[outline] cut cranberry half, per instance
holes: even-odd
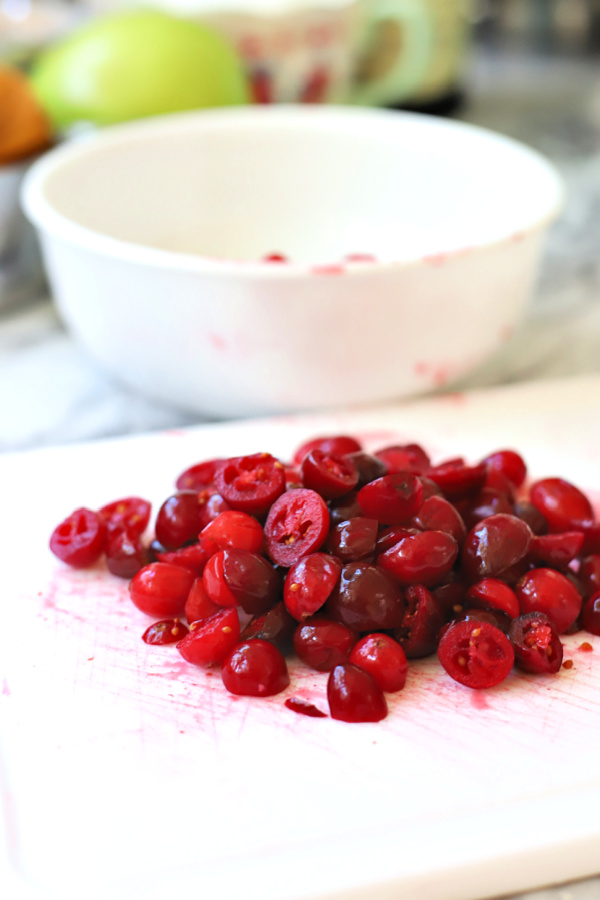
[[[263,528],[256,518],[247,513],[237,510],[228,510],[218,514],[201,532],[201,536],[210,539],[218,549],[235,548],[259,554],[263,548],[264,538]]]
[[[328,454],[318,449],[312,449],[304,458],[300,467],[300,473],[304,487],[316,491],[326,500],[338,498],[346,494],[356,486],[358,481],[358,471],[352,460],[348,456],[342,457]]]
[[[393,445],[384,447],[376,451],[374,455],[386,466],[388,475],[403,472],[419,475],[426,474],[431,466],[430,458],[423,448],[417,444],[408,444],[406,445]]]
[[[297,625],[296,621],[290,614],[281,600],[263,615],[252,617],[243,630],[241,636],[242,641],[248,640],[252,638],[258,638],[272,642],[283,652],[287,653],[292,647],[293,635]]]
[[[199,492],[205,488],[210,487],[214,485],[214,478],[217,470],[225,460],[218,458],[198,463],[188,468],[179,475],[176,481],[176,487],[178,491],[194,491]]]
[[[298,622],[315,614],[325,603],[335,586],[342,568],[341,562],[333,556],[319,552],[310,554],[303,558],[290,569],[285,579],[283,592],[285,607]]]
[[[143,612],[157,619],[179,617],[184,614],[186,600],[195,580],[194,573],[182,567],[162,562],[154,562],[141,569],[132,579],[129,586],[130,597],[135,606]]]
[[[266,546],[268,554],[275,563],[289,568],[309,553],[319,550],[327,536],[329,528],[329,514],[326,504],[320,495],[314,491],[305,488],[290,490],[278,498],[271,507],[265,525]]]
[[[356,633],[342,624],[323,617],[315,616],[297,626],[293,636],[293,645],[295,653],[304,664],[318,671],[329,671],[342,662],[346,661],[352,648],[358,639]]]
[[[364,516],[375,519],[379,522],[387,525],[406,523],[421,507],[423,490],[421,482],[415,475],[404,473],[397,473],[379,478],[360,489],[357,496],[358,502]]]
[[[132,538],[141,536],[148,526],[151,513],[151,505],[149,501],[139,497],[132,496],[117,500],[103,506],[99,511],[106,523],[108,532],[125,530]]]
[[[352,463],[356,469],[358,474],[358,478],[357,487],[361,487],[370,482],[389,473],[383,461],[374,456],[363,451],[357,451],[346,455],[344,458]]]
[[[344,562],[356,561],[371,556],[375,553],[378,536],[378,521],[374,519],[358,516],[337,524],[330,532],[326,542],[326,549]]]
[[[586,601],[583,607],[582,616],[582,624],[584,629],[591,634],[600,635],[600,590],[590,596]]]
[[[386,551],[377,558],[377,564],[389,572],[403,585],[419,583],[429,587],[439,583],[451,570],[458,555],[458,544],[450,534],[437,531],[426,531],[402,538],[398,543]]]
[[[404,599],[399,585],[387,572],[375,565],[363,562],[353,562],[345,565],[325,607],[328,616],[355,631],[379,631],[400,627],[404,614]]]
[[[365,670],[351,663],[344,663],[335,667],[330,674],[327,686],[327,694],[331,718],[347,722],[378,722],[387,716],[387,706],[384,694],[371,674]]]
[[[316,448],[326,454],[337,456],[342,456],[363,450],[362,446],[356,438],[345,435],[336,435],[314,438],[306,442],[299,447],[294,454],[293,459],[294,464],[299,466],[307,454]]]
[[[393,635],[402,648],[407,658],[414,659],[427,657],[436,651],[440,632],[445,620],[443,608],[435,596],[423,585],[412,585],[404,592],[405,608],[401,626],[394,631]]]
[[[485,485],[487,473],[487,467],[484,462],[474,466],[466,465],[462,459],[447,461],[428,470],[427,477],[438,485],[446,498],[454,502],[465,498],[479,491]]]
[[[224,583],[235,599],[237,603],[248,615],[259,615],[265,613],[279,600],[281,591],[281,583],[280,576],[271,564],[263,557],[257,554],[235,548],[222,551],[222,559]]]
[[[106,556],[107,568],[114,576],[131,579],[143,566],[149,563],[149,555],[141,540],[124,529],[120,529],[108,534],[106,549]]]
[[[535,563],[555,568],[566,568],[579,554],[582,549],[584,540],[584,533],[578,531],[555,533],[533,537],[528,554],[529,559]]]
[[[514,648],[516,666],[523,671],[534,674],[554,674],[559,671],[563,658],[563,646],[554,625],[546,615],[537,612],[524,614],[513,620],[509,630],[509,636]]]
[[[156,539],[168,550],[175,550],[197,539],[199,533],[203,526],[203,504],[200,499],[198,493],[193,491],[182,491],[171,496],[164,501],[157,514],[155,525],[155,531]]]
[[[404,688],[406,682],[408,667],[406,655],[400,644],[387,634],[372,633],[361,638],[351,651],[348,661],[358,666],[371,674],[383,692],[396,692]]]
[[[236,695],[258,696],[262,697],[275,695],[283,691],[289,684],[289,675],[284,657],[275,645],[267,641],[259,639],[251,639],[238,644],[224,661],[222,671],[222,680],[227,690]]]
[[[188,633],[188,628],[178,618],[173,619],[168,619],[153,623],[142,635],[142,640],[149,645],[167,645],[176,643],[184,638]]]
[[[542,514],[548,523],[551,532],[561,532],[577,530],[583,526],[588,526],[594,522],[594,515],[592,507],[588,499],[576,486],[561,478],[548,478],[535,482],[530,489],[530,499],[533,504]]]
[[[524,558],[528,552],[533,535],[528,525],[516,516],[505,514],[499,514],[485,518],[474,526],[468,534],[462,547],[462,569],[469,580],[475,582],[487,577],[497,577]]]
[[[217,546],[207,538],[201,537],[198,542],[186,546],[172,551],[168,551],[161,547],[161,549],[154,545],[157,561],[166,562],[186,568],[193,572],[197,575],[201,575],[207,562],[213,554],[217,552]]]
[[[524,483],[527,473],[526,465],[521,455],[513,450],[506,449],[496,451],[486,457],[482,462],[487,466],[488,471],[499,472],[509,480],[514,487],[518,488]]]
[[[546,614],[557,630],[559,634],[565,632],[576,620],[582,608],[582,598],[579,592],[572,582],[563,574],[553,569],[547,568],[535,568],[522,577],[516,585],[516,591],[519,601],[522,614],[533,612],[540,612]]]
[[[236,610],[232,608],[220,610],[208,619],[193,624],[189,632],[177,645],[178,651],[185,660],[195,665],[204,666],[210,666],[222,662],[239,641],[240,629],[239,618]]]
[[[186,601],[184,610],[186,619],[188,623],[192,623],[205,620],[220,611],[222,607],[215,603],[208,595],[204,586],[202,579],[198,576],[195,580],[191,588]]]
[[[49,545],[52,552],[58,559],[74,568],[85,568],[94,564],[99,558],[104,550],[106,537],[106,527],[103,517],[95,511],[83,507],[77,509],[54,529],[51,536]]]
[[[451,535],[458,544],[462,545],[467,532],[465,524],[457,508],[442,496],[433,495],[424,500],[418,512],[413,518],[412,523],[420,530],[444,532]]]
[[[438,649],[438,657],[445,670],[454,680],[467,687],[476,689],[489,688],[501,683],[509,674],[514,664],[515,652],[509,639],[500,629],[486,622],[465,620],[451,624],[441,637]]]
[[[217,471],[215,475],[215,484],[219,493],[233,509],[262,516],[268,511],[271,505],[286,489],[285,471],[283,465],[279,460],[267,453],[259,453],[226,460]]]
[[[513,504],[506,494],[492,487],[486,486],[468,498],[457,502],[457,508],[464,521],[466,528],[470,529],[482,520],[496,514],[505,514],[512,515],[514,510]]]
[[[498,610],[505,613],[511,618],[519,617],[520,611],[519,601],[515,592],[503,581],[493,578],[485,578],[471,586],[467,591],[466,598],[469,604],[480,608]]]
[[[230,589],[225,578],[224,567],[225,551],[220,550],[210,558],[204,568],[202,575],[202,580],[204,588],[209,598],[217,605],[223,607],[233,607],[237,606],[237,599]]]

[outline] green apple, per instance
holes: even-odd
[[[30,81],[35,94],[57,130],[64,130],[78,122],[88,122],[101,126],[143,117],[192,109],[249,103],[249,89],[241,60],[225,39],[210,28],[157,10],[140,9],[100,17],[81,26],[65,38],[49,47],[38,56],[30,74]]]

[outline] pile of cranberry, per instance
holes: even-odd
[[[57,557],[73,567],[90,567],[104,554],[110,573],[130,579],[130,597],[136,607],[155,620],[142,636],[148,644],[175,644],[183,659],[194,665],[220,668],[225,687],[234,694],[270,697],[290,685],[286,657],[293,653],[309,668],[328,673],[327,695],[331,717],[347,721],[378,721],[387,715],[385,694],[403,689],[409,660],[436,654],[443,668],[456,682],[471,688],[487,688],[502,683],[514,666],[527,673],[557,673],[563,664],[562,636],[582,629],[600,636],[600,526],[587,496],[563,478],[545,478],[526,487],[526,465],[514,450],[500,450],[473,465],[458,457],[433,465],[425,450],[417,444],[387,446],[371,455],[352,437],[341,435],[314,439],[298,449],[291,466],[266,453],[201,462],[184,471],[156,515],[153,541],[144,541],[151,511],[149,502],[137,497],[122,498],[96,511],[80,507],[54,530],[49,545]],[[299,698],[288,698],[287,707],[316,717],[327,714]]]

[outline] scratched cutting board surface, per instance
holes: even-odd
[[[147,495],[157,509],[182,469],[204,458],[265,450],[287,459],[302,440],[319,434],[349,432],[361,436],[368,450],[393,442],[421,441],[436,461],[459,453],[474,461],[501,447],[513,446],[524,454],[532,477],[562,475],[600,498],[600,377],[520,386],[346,413],[236,423],[11,455],[0,459],[1,626],[0,631],[0,782],[5,852],[0,874],[11,898],[84,896],[152,900],[179,892],[217,900],[313,900],[317,898],[471,900],[593,874],[600,869],[600,639],[579,634],[564,640],[574,668],[549,677],[513,676],[489,692],[473,692],[449,680],[435,659],[412,664],[405,690],[389,698],[390,715],[382,723],[355,725],[297,715],[282,705],[286,697],[299,695],[326,709],[325,676],[292,666],[290,688],[282,695],[263,700],[228,696],[218,675],[187,665],[173,647],[148,647],[139,639],[149,620],[129,603],[127,584],[99,568],[72,573],[46,550],[51,528],[78,505],[96,507],[125,494]],[[578,649],[583,639],[592,641],[593,653]]]

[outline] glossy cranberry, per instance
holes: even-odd
[[[283,592],[285,607],[298,622],[315,614],[325,603],[337,583],[342,567],[341,562],[333,556],[325,553],[317,552],[304,557],[290,569],[285,579]]]
[[[216,472],[224,460],[219,458],[204,461],[196,464],[188,468],[179,475],[176,481],[176,487],[178,491],[194,491],[199,492],[205,488],[213,486]]]
[[[151,506],[150,502],[142,498],[131,496],[114,501],[102,507],[99,511],[105,522],[109,533],[115,531],[126,531],[130,537],[135,538],[141,536],[147,528],[151,513]]]
[[[453,502],[468,497],[477,492],[485,485],[487,473],[487,467],[484,462],[474,466],[466,465],[462,459],[447,461],[430,469],[426,476],[440,487],[444,496]]]
[[[426,531],[418,534],[402,538],[398,543],[377,557],[377,564],[393,575],[401,585],[420,584],[429,587],[441,582],[452,568],[458,555],[458,545],[452,536],[444,532]]]
[[[280,599],[281,589],[281,581],[280,576],[269,562],[263,557],[257,554],[235,548],[231,548],[223,551],[223,574],[225,585],[234,597],[237,603],[249,615],[259,615],[266,612]]]
[[[422,500],[424,501],[433,496],[443,496],[441,489],[435,482],[420,474],[418,477],[422,487]]]
[[[323,717],[327,717],[327,714],[311,703],[300,698],[293,697],[285,700],[284,705],[293,712],[315,718]]]
[[[149,555],[140,538],[133,536],[127,531],[123,529],[109,533],[106,545],[106,561],[108,570],[115,576],[130,579],[144,566],[149,563]]]
[[[207,619],[193,623],[188,634],[177,645],[177,650],[186,661],[199,666],[209,666],[221,663],[237,644],[239,640],[240,630],[239,618],[236,609],[228,608],[219,611]]]
[[[588,556],[594,554],[600,554],[600,523],[592,523],[590,524],[585,524],[581,527],[584,537],[583,545],[581,551],[582,556]]]
[[[221,607],[210,599],[204,587],[202,578],[197,577],[194,582],[191,588],[186,601],[184,611],[187,622],[191,624],[198,621],[202,621],[209,618],[216,613],[220,611]]]
[[[465,594],[468,605],[486,609],[499,610],[512,618],[519,616],[520,612],[519,601],[516,594],[509,585],[499,579],[491,578],[485,578],[470,587]]]
[[[130,597],[135,606],[143,612],[157,619],[162,618],[171,618],[183,616],[188,595],[195,579],[194,573],[182,567],[162,562],[156,562],[148,565],[137,572],[132,579],[129,586]]]
[[[360,516],[346,520],[336,525],[330,532],[325,545],[327,550],[337,556],[343,562],[350,562],[374,556],[378,535],[378,523],[376,519],[370,519]]]
[[[513,514],[513,504],[505,494],[493,488],[485,486],[472,496],[457,503],[457,508],[464,521],[466,528],[470,529],[482,520],[496,514]]]
[[[58,559],[74,568],[86,568],[94,564],[100,557],[104,550],[106,538],[106,527],[103,517],[96,512],[87,508],[78,508],[54,529],[51,536],[49,546],[51,551]]]
[[[540,612],[546,614],[557,630],[559,634],[564,632],[577,618],[582,608],[582,598],[577,589],[565,575],[555,570],[547,568],[535,568],[528,573],[516,584],[516,591],[520,605],[521,613]]]
[[[563,658],[563,646],[554,625],[548,617],[542,613],[535,612],[525,614],[514,619],[509,630],[509,636],[515,652],[515,665],[523,671],[534,674],[554,674],[560,670]]]
[[[284,472],[285,476],[286,490],[303,487],[301,475],[299,469],[284,465]]]
[[[591,524],[594,520],[594,513],[588,498],[576,486],[561,478],[548,478],[536,482],[531,486],[529,494],[531,502],[541,512],[548,523],[551,532],[561,532],[577,530],[582,526]]]
[[[304,664],[318,671],[329,671],[342,662],[346,661],[352,648],[358,639],[355,632],[342,624],[323,617],[315,616],[298,625],[293,636],[293,645],[295,653]]]
[[[168,619],[153,623],[142,635],[142,640],[149,645],[167,645],[175,643],[183,639],[188,632],[188,628],[178,619]]]
[[[296,621],[290,614],[281,600],[269,610],[261,615],[253,617],[244,628],[241,635],[243,641],[253,638],[258,638],[272,642],[283,652],[287,653],[292,647],[293,635],[297,625]]]
[[[229,505],[213,486],[202,490],[198,494],[198,501],[202,509],[201,520],[201,529],[204,528],[220,514],[230,509]]]
[[[383,692],[396,692],[404,688],[408,670],[407,658],[404,651],[398,642],[388,635],[374,632],[361,638],[353,648],[349,657],[349,662],[358,666],[371,674]]]
[[[271,505],[286,489],[284,466],[279,460],[267,453],[258,453],[239,457],[234,457],[225,461],[217,470],[215,476],[215,484],[219,493],[233,509],[261,516],[267,513]]]
[[[300,466],[300,470],[303,486],[317,492],[326,500],[337,498],[343,496],[353,489],[358,484],[358,470],[354,464],[348,456],[340,457],[325,453],[318,449],[312,449],[304,458]]]
[[[162,546],[154,544],[154,550],[157,561],[166,562],[186,568],[193,572],[197,575],[201,575],[207,562],[214,553],[217,552],[217,546],[207,538],[201,537],[196,543],[190,544],[176,550],[170,551],[165,550]]]
[[[422,531],[420,528],[404,525],[392,525],[394,526],[381,527],[378,534],[375,550],[376,557],[397,544],[401,540],[405,537],[418,534]]]
[[[468,586],[461,573],[453,569],[448,574],[441,583],[431,589],[431,593],[438,602],[446,615],[450,615],[458,609],[463,607],[466,601],[466,594]]]
[[[405,608],[401,626],[394,631],[393,635],[403,649],[407,658],[413,659],[426,657],[434,653],[437,647],[440,631],[445,621],[444,612],[439,602],[429,590],[422,585],[412,585],[404,592]]]
[[[288,491],[277,499],[270,509],[265,525],[265,534],[267,551],[272,561],[279,565],[290,567],[307,555],[320,549],[326,539],[329,528],[329,514],[326,504],[319,494],[309,489],[297,489]]]
[[[210,539],[218,549],[235,548],[256,553],[262,552],[264,542],[264,533],[261,525],[256,518],[247,513],[236,510],[227,510],[217,515],[201,532],[201,537]]]
[[[237,606],[237,599],[230,589],[225,579],[224,566],[225,550],[219,550],[209,559],[204,568],[202,575],[202,580],[204,588],[209,598],[216,604],[221,607],[233,607]]]
[[[362,447],[358,440],[353,437],[345,435],[336,435],[334,436],[317,437],[306,442],[299,447],[294,454],[293,459],[294,464],[299,466],[302,462],[305,456],[313,449],[317,449],[326,454],[331,454],[335,456],[344,456],[362,450]]]
[[[419,475],[427,473],[431,465],[430,457],[419,444],[408,444],[406,445],[392,445],[381,448],[375,452],[375,456],[385,464],[389,475],[403,472]]]
[[[486,465],[489,471],[500,472],[517,488],[521,486],[524,482],[527,474],[527,468],[522,456],[513,450],[499,450],[486,457],[483,461]]]
[[[327,615],[355,631],[387,630],[399,627],[402,621],[404,612],[404,601],[400,587],[392,577],[376,565],[362,562],[353,562],[343,567],[338,581],[325,606]]]
[[[595,635],[600,635],[600,590],[590,596],[586,601],[583,607],[582,614],[582,624],[584,629],[588,632]]]
[[[421,506],[423,489],[420,481],[415,475],[402,473],[384,476],[364,486],[358,493],[358,502],[364,516],[375,519],[381,523],[387,525],[404,523],[414,516]]]
[[[183,491],[170,496],[161,506],[156,517],[155,528],[156,539],[168,550],[175,550],[196,539],[203,526],[203,505],[199,500],[198,492],[191,491]]]
[[[274,644],[260,639],[251,639],[238,644],[224,661],[222,671],[222,680],[227,690],[236,695],[257,696],[263,697],[275,695],[283,691],[289,684],[289,676],[284,657]]]
[[[548,533],[548,524],[545,518],[533,504],[525,500],[516,500],[513,506],[513,514],[527,523],[531,529],[534,535],[542,535]]]
[[[347,722],[378,722],[387,716],[387,706],[384,694],[371,674],[363,669],[350,663],[337,665],[331,672],[328,680],[327,691],[329,707],[332,718]]]
[[[578,556],[582,549],[584,538],[583,532],[573,531],[574,532],[555,533],[533,537],[528,554],[529,559],[535,563],[560,569],[565,568]]]
[[[357,451],[346,455],[344,458],[352,463],[358,474],[358,478],[357,487],[361,487],[370,482],[389,473],[384,462],[375,456],[362,451]]]
[[[419,530],[444,532],[452,536],[459,546],[463,543],[467,532],[464,521],[455,506],[442,496],[434,495],[424,500],[418,512],[413,518],[412,522]]]
[[[438,657],[444,669],[454,680],[465,686],[476,689],[489,688],[501,683],[508,675],[513,667],[515,655],[513,647],[509,639],[499,628],[482,621],[463,621],[454,623],[442,635],[438,648]]]
[[[497,577],[507,569],[521,560],[526,556],[533,536],[530,528],[524,521],[512,515],[500,514],[485,518],[470,530],[463,545],[461,561],[463,570],[467,578],[473,582],[489,577]]]
[[[329,501],[328,505],[330,516],[330,525],[332,528],[344,521],[356,517],[362,516],[362,512],[357,499],[358,491],[352,491],[343,497]]]
[[[508,634],[510,626],[513,620],[500,610],[469,608],[462,610],[455,614],[452,620],[441,629],[439,638],[453,623],[467,621],[472,622],[485,622],[501,630],[504,634]]]

